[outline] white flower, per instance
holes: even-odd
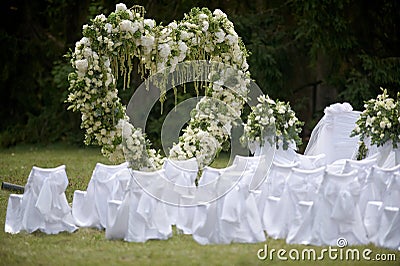
[[[144,24],[148,26],[150,29],[154,28],[155,25],[155,21],[151,19],[144,19]]]
[[[152,47],[154,44],[155,40],[154,36],[150,35],[145,35],[147,36],[142,36],[141,39],[141,45],[149,48],[153,48]]]
[[[206,14],[202,13],[199,15],[199,19],[208,19],[208,16]]]
[[[177,29],[177,24],[174,20],[173,22],[171,22],[168,26],[173,29]]]
[[[237,43],[238,41],[238,36],[233,35],[229,34],[224,38],[228,41],[229,46],[230,45],[232,45]]]
[[[186,45],[187,44],[181,41],[178,41],[178,48],[182,53],[186,53],[187,49],[188,51],[188,46]]]
[[[181,31],[180,34],[181,41],[182,40],[186,40],[190,38],[191,37],[189,33],[185,31]]]
[[[107,33],[111,33],[113,28],[113,27],[110,23],[106,23],[104,27],[107,32]]]
[[[81,60],[77,60],[75,61],[75,65],[77,69],[80,73],[86,73],[86,72],[88,68],[88,63],[87,59],[83,59]]]
[[[169,45],[165,43],[166,44],[160,44],[159,47],[159,53],[160,57],[165,58],[166,58],[170,55],[171,51],[171,49]]]
[[[214,10],[213,15],[218,18],[225,18],[227,17],[226,14],[219,9],[215,9],[217,10]]]
[[[127,8],[125,4],[121,3],[117,4],[116,5],[116,12],[120,11],[124,11],[128,9]]]
[[[286,113],[284,112],[286,111],[284,106],[279,106],[278,109],[278,113],[282,114]]]
[[[121,21],[119,26],[120,26],[121,31],[129,32],[133,34],[137,29],[135,30],[133,26],[133,23],[131,21],[127,20],[122,20],[124,21]]]
[[[225,32],[223,30],[219,29],[215,34],[215,35],[217,39],[216,38],[216,43],[222,43],[225,39]]]
[[[95,18],[95,20],[104,21],[106,21],[106,18],[104,14],[99,14],[101,15],[97,15]]]
[[[382,121],[380,122],[380,126],[383,130],[386,126],[386,125],[385,121]]]
[[[207,21],[203,21],[202,25],[203,23],[202,31],[205,32],[207,31],[209,27],[209,23]]]

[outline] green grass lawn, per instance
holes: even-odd
[[[326,253],[324,261],[312,261],[308,260],[298,261],[289,260],[285,261],[277,260],[276,251],[274,259],[258,260],[257,251],[267,245],[269,250],[273,249],[277,250],[282,248],[289,252],[296,249],[301,253],[303,249],[314,249],[318,254],[324,247],[288,245],[282,240],[275,240],[269,239],[264,243],[248,244],[213,245],[203,246],[199,245],[189,236],[175,233],[173,237],[166,241],[149,241],[145,243],[132,243],[106,240],[104,232],[92,229],[80,229],[73,234],[63,233],[56,235],[48,235],[38,232],[32,234],[22,233],[15,235],[4,233],[4,227],[9,191],[0,190],[0,265],[311,265],[400,265],[400,253],[392,250],[377,248],[372,245],[352,247],[357,249],[361,252],[366,249],[371,249],[372,253],[368,256],[372,258],[377,254],[395,254],[397,261],[367,261],[362,259],[358,261],[331,260]],[[0,181],[10,182],[24,186],[32,166],[47,167],[54,167],[62,164],[66,165],[69,184],[66,193],[68,200],[72,201],[73,191],[77,189],[86,190],[92,172],[97,162],[108,163],[107,159],[103,158],[97,148],[78,148],[59,144],[47,147],[35,146],[20,146],[10,149],[0,149]],[[215,164],[217,166],[226,164],[226,158],[222,158]]]

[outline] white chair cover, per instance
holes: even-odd
[[[400,214],[399,210],[400,206],[400,172],[396,172],[392,177],[390,181],[385,194],[383,200],[381,207],[378,212],[379,217],[381,217],[377,228],[379,228],[377,238],[376,245],[388,248],[396,249],[400,248]]]
[[[144,242],[150,239],[156,239],[165,240],[172,236],[172,228],[168,221],[168,216],[165,203],[160,200],[164,189],[163,183],[165,179],[165,169],[152,172],[132,171],[132,176],[128,184],[128,187],[122,201],[112,200],[108,201],[109,208],[107,220],[106,235],[106,239],[123,239],[129,242]]]
[[[120,198],[115,194],[118,187],[120,187],[120,182],[115,175],[119,171],[128,169],[128,163],[126,162],[118,165],[106,165],[101,163],[97,163],[94,170],[86,191],[82,191],[78,190],[74,191],[74,195],[72,205],[72,214],[77,225],[81,227],[91,227],[101,229],[105,228],[106,224],[107,210],[108,206],[107,202],[115,197]]]
[[[339,159],[353,159],[357,155],[359,137],[350,137],[351,132],[355,127],[355,123],[359,117],[360,112],[354,111],[353,110],[350,104],[346,103],[341,104],[337,103],[331,105],[324,110],[325,114],[315,127],[312,132],[304,154],[309,155],[326,154],[327,163],[329,164]]]
[[[251,171],[253,174],[251,181],[249,185],[249,189],[258,194],[258,193],[262,192],[259,189],[266,179],[272,165],[273,157],[268,155],[252,156],[252,157],[236,155],[233,161],[234,166],[236,171]]]
[[[167,209],[169,216],[169,220],[171,224],[175,224],[178,230],[182,231],[185,234],[191,234],[191,231],[194,213],[194,206],[190,206],[190,202],[194,199],[194,195],[196,188],[195,182],[198,172],[198,166],[196,158],[192,158],[187,160],[176,160],[166,159],[163,166],[166,178],[175,185],[175,186],[171,192],[175,194],[169,196]]]
[[[376,165],[377,161],[377,156],[371,156],[373,157],[369,157],[362,160],[353,160],[349,159],[345,160],[345,163],[343,167],[342,173],[348,173],[354,170],[358,171],[358,179],[361,186],[361,190],[363,190],[367,183],[366,181],[367,177],[370,173],[372,168],[372,166]],[[363,209],[359,209],[362,211],[362,216],[363,214]]]
[[[29,233],[39,230],[47,234],[56,234],[63,231],[74,232],[77,228],[74,223],[71,213],[71,209],[68,204],[65,194],[65,190],[68,184],[68,180],[64,165],[54,168],[41,168],[34,166],[30,173],[23,195],[19,195],[11,194],[9,200],[6,217],[5,228],[6,232],[15,234],[25,230]]]
[[[228,167],[220,169],[214,168],[208,166],[204,168],[198,184],[198,189],[196,195],[196,200],[199,204],[196,206],[194,216],[192,227],[192,234],[194,239],[201,244],[219,243],[221,244],[230,242],[226,238],[224,233],[220,227],[219,218],[221,215],[221,208],[217,208],[217,206],[221,206],[222,197],[229,191],[229,184],[226,185],[226,192],[221,190],[222,188],[221,182],[224,178],[219,177],[226,171],[235,169],[236,165],[233,165]],[[217,194],[220,190],[222,194]]]
[[[281,199],[279,203],[279,207],[281,210],[277,219],[279,222],[281,228],[278,238],[286,238],[287,243],[301,243],[308,242],[302,237],[311,235],[312,225],[311,223],[305,223],[305,218],[307,215],[318,196],[318,192],[324,176],[325,167],[315,168],[310,170],[306,169],[292,168],[287,180]]]
[[[274,161],[272,164],[270,171],[267,177],[259,189],[262,191],[258,199],[259,212],[260,212],[262,219],[263,229],[267,232],[270,237],[277,238],[279,235],[279,231],[280,229],[276,218],[281,210],[279,208],[279,202],[285,186],[286,180],[290,172],[293,167],[296,167],[300,164],[297,162],[289,164],[281,164]]]
[[[219,176],[226,171],[234,170],[237,166],[235,163],[230,166],[225,168],[215,168],[208,166],[204,167],[201,176],[199,180],[195,197],[195,202],[204,204],[218,199],[219,195],[218,196],[217,185]]]
[[[383,208],[382,217],[379,228],[377,245],[382,247],[400,250],[400,212],[399,207],[391,207],[387,206]]]
[[[327,162],[327,159],[325,154],[307,155],[298,154],[296,153],[295,161],[299,163],[299,164],[298,168],[305,169],[314,169],[326,166]]]
[[[363,183],[361,194],[360,193],[359,206],[360,210],[363,216],[365,216],[367,205],[369,201],[378,201],[382,202],[387,192],[388,186],[392,179],[395,173],[400,172],[400,165],[390,168],[383,168],[373,165],[370,172],[367,176],[364,185]],[[379,215],[375,218],[379,219]]]
[[[324,178],[320,189],[318,198],[313,205],[313,209],[309,214],[314,217],[311,244],[319,245],[336,245],[338,238],[343,237],[348,241],[349,245],[366,244],[368,243],[366,232],[361,219],[360,211],[358,205],[358,200],[360,193],[360,186],[357,175],[357,171],[353,171],[345,174],[332,173],[325,171]]]
[[[221,191],[226,191],[226,193],[215,201],[205,203],[197,208],[195,214],[195,222],[193,228],[193,237],[195,241],[201,244],[225,244],[233,242],[246,243],[253,243],[265,241],[265,236],[262,227],[260,217],[254,195],[256,192],[250,189],[254,175],[257,170],[257,165],[247,168],[243,171],[242,166],[236,166],[228,169],[221,170],[216,185],[216,190],[218,194],[222,195]],[[264,163],[261,160],[260,164]]]

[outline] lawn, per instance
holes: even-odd
[[[400,265],[400,252],[391,250],[378,248],[372,245],[352,247],[357,249],[361,253],[367,249],[371,250],[370,258],[375,258],[375,254],[395,254],[397,261],[367,261],[361,258],[359,261],[334,259],[330,259],[327,252],[323,261],[300,260],[296,261],[290,259],[288,253],[294,250],[301,252],[305,249],[314,249],[318,255],[324,247],[288,245],[282,240],[268,239],[265,243],[249,244],[214,245],[202,246],[196,243],[190,236],[175,233],[173,237],[166,241],[149,241],[145,243],[130,243],[122,241],[110,241],[105,239],[104,231],[89,229],[80,229],[73,234],[63,233],[56,235],[48,235],[38,232],[32,234],[22,233],[15,235],[4,233],[4,227],[7,203],[10,191],[0,190],[0,265],[164,265],[308,265],[312,264],[319,265]],[[85,190],[96,162],[108,163],[107,159],[103,158],[98,148],[81,148],[59,144],[48,146],[18,146],[13,148],[0,150],[0,182],[4,181],[24,185],[31,169],[35,165],[41,167],[54,167],[62,164],[66,165],[69,184],[66,193],[68,200],[72,200],[73,191],[77,189]],[[285,249],[287,261],[279,260],[275,251],[273,259],[258,260],[257,254],[266,244],[269,250]],[[222,158],[217,162],[217,166],[225,164],[226,159]]]

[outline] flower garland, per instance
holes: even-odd
[[[302,144],[302,141],[299,135],[302,129],[303,123],[299,121],[289,104],[278,100],[275,101],[269,98],[269,96],[263,95],[257,98],[259,103],[256,106],[252,107],[252,112],[249,114],[247,123],[244,126],[244,132],[241,138],[241,142],[245,144],[253,142],[258,142],[262,147],[265,143],[265,139],[272,145],[275,143],[277,149],[281,147],[285,150],[289,149],[289,145],[293,143],[298,146]]]
[[[116,4],[116,10],[107,17],[102,14],[95,17],[89,25],[83,25],[83,38],[75,44],[75,49],[71,54],[71,63],[75,70],[68,77],[70,85],[68,98],[69,108],[82,114],[81,126],[85,131],[85,144],[95,144],[102,147],[102,153],[114,162],[124,160],[124,154],[133,169],[160,168],[163,160],[157,151],[150,149],[149,142],[142,131],[129,124],[129,119],[125,113],[126,107],[121,103],[116,86],[116,80],[119,75],[124,77],[124,87],[129,85],[132,68],[133,58],[137,57],[140,63],[139,70],[144,78],[145,74],[153,75],[169,67],[172,72],[179,63],[189,60],[206,60],[228,64],[239,75],[238,82],[233,86],[234,92],[223,89],[232,76],[227,73],[220,74],[207,89],[207,96],[222,100],[226,105],[235,107],[239,115],[247,93],[247,85],[250,81],[247,60],[248,52],[235,31],[232,23],[223,12],[217,9],[213,13],[205,8],[194,8],[179,22],[172,22],[166,26],[156,25],[155,20],[143,18],[143,12],[128,9],[124,4]],[[198,112],[194,113],[180,141],[171,150],[170,157],[184,159],[196,157],[200,165],[204,166],[210,159],[208,154],[217,152],[222,149],[227,138],[227,133],[220,130],[221,121],[217,123],[212,116],[213,112],[204,113]],[[224,125],[229,128],[232,122],[229,115],[222,120]],[[160,102],[165,101],[165,90],[161,90]],[[202,100],[195,109],[200,110],[207,100]]]
[[[376,99],[371,99],[365,102],[364,106],[365,110],[361,114],[356,123],[356,126],[350,136],[359,136],[360,140],[359,153],[359,158],[361,159],[366,156],[367,149],[364,142],[365,138],[370,138],[372,144],[378,146],[378,147],[383,145],[387,142],[391,140],[393,148],[397,148],[400,141],[400,93],[397,94],[397,101],[389,97],[386,89],[381,88],[382,90],[382,94],[378,95]]]

